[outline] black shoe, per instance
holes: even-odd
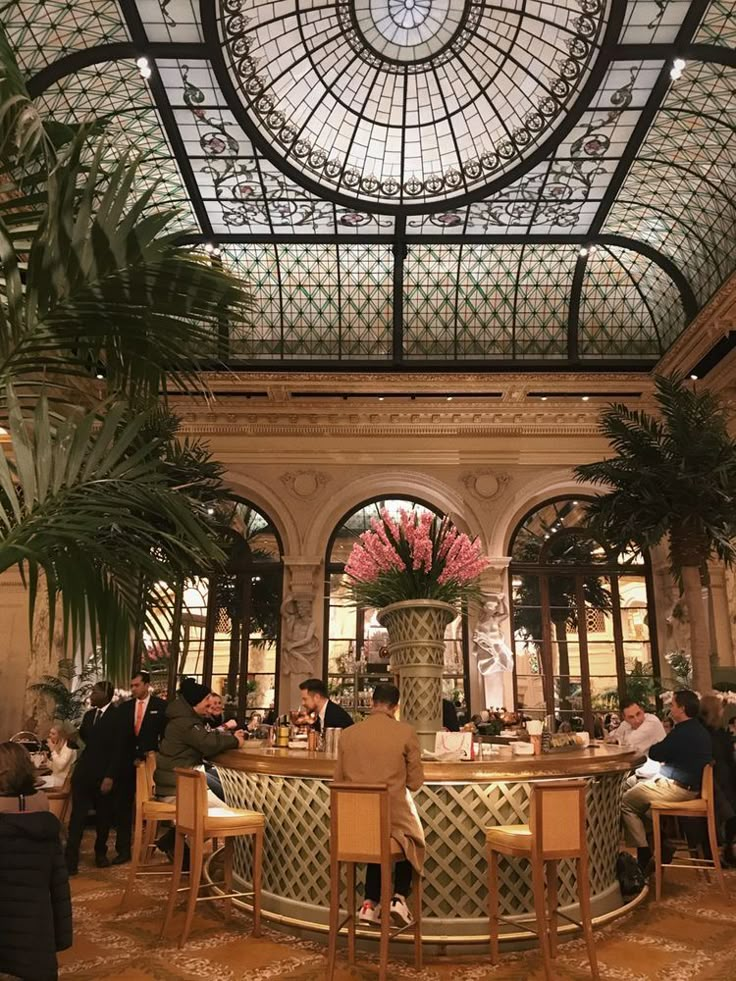
[[[112,860],[110,864],[115,865],[120,865],[125,864],[131,861],[131,853],[127,853],[117,854]]]
[[[106,868],[110,866],[111,862],[106,855],[95,855],[95,866],[98,868]]]
[[[662,864],[666,865],[671,864],[676,852],[675,847],[667,842],[663,842],[662,847]]]

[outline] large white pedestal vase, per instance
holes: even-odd
[[[389,636],[390,669],[398,678],[401,700],[401,719],[415,727],[421,749],[434,750],[436,732],[442,729],[442,678],[444,667],[444,637],[447,626],[457,617],[457,610],[448,603],[430,599],[417,599],[397,602],[382,608],[377,615],[379,622],[387,629]]]

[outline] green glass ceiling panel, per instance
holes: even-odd
[[[736,69],[710,64],[689,63],[682,78],[673,83],[612,208],[603,231],[625,235],[649,244],[671,258],[688,278],[701,303],[706,301],[736,266],[736,250],[732,247],[736,230],[736,138]]]
[[[579,331],[579,351],[583,357],[600,358],[658,357],[663,351],[663,333],[671,340],[684,327],[684,313],[678,290],[664,271],[647,257],[615,246],[595,247],[587,256],[581,297]]]
[[[2,23],[22,67],[30,75],[46,65],[72,52],[103,44],[131,40],[118,3],[114,0],[42,0],[22,0],[2,5]]]
[[[731,0],[712,0],[708,7],[694,41],[699,43],[724,45],[732,48],[736,46],[736,4]]]
[[[119,158],[121,151],[146,155],[141,163],[135,190],[139,194],[156,185],[155,204],[156,208],[175,207],[181,211],[181,218],[170,227],[192,230],[197,227],[177,162],[174,158],[162,127],[158,111],[152,100],[149,87],[141,76],[134,61],[102,62],[81,70],[50,86],[36,102],[51,116],[65,122],[80,122],[111,115],[106,131],[110,160]]]

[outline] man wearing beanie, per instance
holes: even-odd
[[[176,793],[176,777],[174,772],[177,767],[192,768],[201,766],[205,759],[211,759],[226,750],[242,747],[244,740],[242,730],[231,733],[219,730],[209,731],[204,723],[209,715],[211,689],[191,678],[185,678],[181,683],[178,696],[169,706],[166,713],[167,723],[157,756],[157,766],[154,776],[156,794],[159,799],[174,798]]]

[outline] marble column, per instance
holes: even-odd
[[[284,586],[283,590],[280,653],[280,689],[278,711],[282,713],[296,707],[300,701],[299,684],[310,677],[323,677],[323,652],[322,623],[323,596],[321,588],[323,564],[320,558],[284,555]]]
[[[724,564],[719,560],[710,560],[708,564],[709,580],[709,605],[711,644],[711,650],[717,654],[717,664],[721,667],[733,667],[735,663],[732,630],[732,616],[729,605]]]

